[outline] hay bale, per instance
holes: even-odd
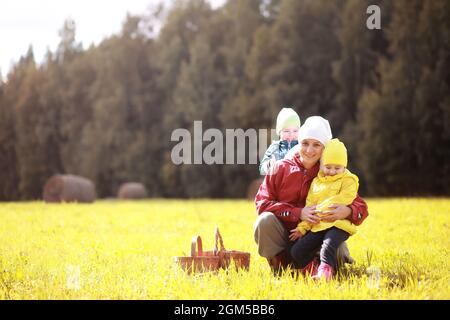
[[[90,180],[81,176],[69,175],[63,175],[57,174],[48,179],[44,186],[43,193],[43,198],[45,202],[80,202],[89,203],[95,201],[96,197],[97,197],[94,183]]]
[[[148,196],[146,187],[141,183],[133,182],[129,182],[127,183],[123,183],[120,187],[118,193],[118,198],[121,199],[140,199],[147,198],[147,195]]]
[[[264,179],[263,176],[252,181],[249,185],[247,189],[247,199],[251,200],[255,200],[254,199],[258,191],[260,186]]]

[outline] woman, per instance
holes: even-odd
[[[316,176],[319,170],[319,162],[325,145],[332,138],[331,129],[327,120],[319,116],[314,116],[307,119],[299,131],[299,148],[294,157],[277,162],[277,168],[268,174],[261,185],[255,199],[258,216],[254,226],[254,234],[259,254],[267,259],[274,272],[278,272],[289,265],[292,260],[289,253],[292,244],[289,240],[289,230],[295,229],[300,220],[318,224],[319,219],[315,214],[315,206],[305,207],[306,198],[312,181]],[[363,199],[358,196],[350,206],[336,204],[331,206],[327,216],[322,218],[323,221],[333,222],[340,219],[347,219],[359,226],[368,215],[367,206]],[[337,259],[340,264],[351,261],[345,243],[338,248]],[[311,270],[314,266],[313,261],[305,269]]]

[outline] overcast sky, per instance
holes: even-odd
[[[71,17],[76,23],[76,39],[83,44],[83,48],[87,48],[92,43],[98,44],[103,38],[120,31],[127,12],[134,14],[142,14],[150,7],[160,2],[159,0],[0,0],[0,72],[5,77],[11,66],[11,62],[17,62],[20,57],[25,54],[30,43],[33,47],[35,58],[39,64],[42,60],[48,47],[54,53],[59,41],[58,32],[67,18]],[[208,0],[214,8],[223,4],[226,0]],[[163,3],[171,3],[167,0]]]

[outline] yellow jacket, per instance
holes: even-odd
[[[306,201],[306,206],[317,205],[316,210],[326,211],[330,204],[342,204],[347,205],[351,204],[356,197],[359,185],[359,178],[348,170],[346,168],[344,173],[331,176],[324,176],[322,169],[313,181],[309,190]],[[356,226],[346,219],[330,222],[321,221],[320,223],[314,225],[304,221],[300,222],[297,228],[303,235],[309,230],[316,232],[328,229],[334,226],[347,232],[351,235],[356,234]],[[319,212],[317,216],[322,216]]]

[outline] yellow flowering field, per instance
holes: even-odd
[[[343,269],[337,278],[328,283],[318,283],[302,277],[295,279],[286,274],[281,277],[272,276],[266,260],[258,256],[252,233],[252,226],[256,216],[253,202],[244,200],[168,200],[128,201],[104,200],[91,204],[47,204],[42,202],[0,203],[0,299],[299,299],[450,299],[450,270],[449,255],[450,199],[431,199],[368,199],[370,215],[356,234],[348,240],[349,249],[356,263]],[[174,256],[190,255],[190,239],[197,234],[202,236],[204,249],[211,250],[214,244],[214,230],[217,225],[220,229],[226,248],[251,252],[250,271],[221,271],[217,273],[186,275],[174,262]]]

